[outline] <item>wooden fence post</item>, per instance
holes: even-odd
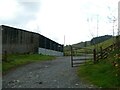
[[[116,47],[117,49],[120,48],[120,36],[116,36]]]
[[[103,58],[103,54],[102,47],[100,47],[100,48],[101,60]]]
[[[73,52],[72,45],[70,46],[71,48],[71,65],[73,68]]]
[[[94,60],[94,65],[96,62],[96,49],[93,50],[94,58],[93,56]]]

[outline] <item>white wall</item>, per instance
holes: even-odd
[[[57,56],[63,56],[63,52],[60,52],[56,51],[43,48],[38,48],[38,54],[48,55]]]

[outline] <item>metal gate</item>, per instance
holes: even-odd
[[[79,66],[79,65],[84,63],[88,61],[89,60],[93,60],[93,55],[94,54],[87,52],[91,50],[87,49],[84,48],[84,51],[80,52],[82,51],[79,51],[79,49],[75,49],[74,47],[70,46],[71,48],[71,66],[74,67]]]

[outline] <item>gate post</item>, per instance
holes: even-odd
[[[120,36],[116,36],[116,48],[119,49],[120,47]]]
[[[4,51],[2,55],[2,61],[8,62],[6,61],[8,61],[7,56],[7,51]]]
[[[73,68],[73,52],[72,45],[70,46],[71,50],[71,65]]]
[[[94,58],[93,56],[94,60],[94,65],[96,62],[96,49],[93,50]]]

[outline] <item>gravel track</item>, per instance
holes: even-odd
[[[3,84],[2,87],[5,88],[85,88],[89,87],[90,88],[91,86],[84,83],[83,83],[77,75],[76,73],[77,67],[71,67],[70,61],[70,57],[59,57],[55,60],[49,61],[45,61],[41,62],[33,63],[20,67],[12,71],[11,71],[7,74],[3,76],[3,81],[2,79]]]

